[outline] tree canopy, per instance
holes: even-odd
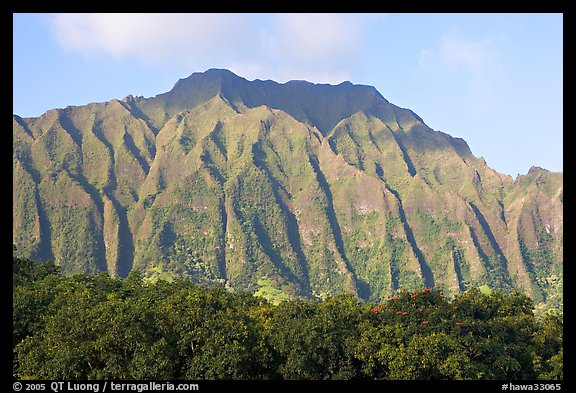
[[[147,281],[135,272],[123,280],[106,275],[64,275],[51,263],[39,263],[13,256],[13,374],[15,378],[56,379],[295,379],[312,380],[335,379],[510,379],[563,379],[563,323],[561,315],[548,314],[540,318],[534,317],[532,300],[517,291],[507,296],[497,290],[487,294],[473,288],[449,300],[442,292],[426,288],[416,291],[401,291],[379,304],[366,303],[349,294],[333,296],[321,302],[292,299],[273,304],[262,298],[243,292],[230,292],[222,287],[206,287],[186,281]]]

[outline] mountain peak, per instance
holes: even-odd
[[[219,93],[232,104],[252,108],[263,105],[284,111],[296,119],[317,127],[325,136],[340,121],[360,111],[370,111],[378,107],[392,105],[372,86],[358,85],[345,81],[337,85],[325,84],[317,84],[302,80],[292,80],[285,83],[280,83],[270,80],[257,80],[249,81],[226,69],[213,68],[203,72],[197,72],[184,79],[180,79],[169,92],[154,97],[144,106],[161,106],[165,115],[164,120],[185,109],[190,109],[207,101]]]
[[[221,83],[225,81],[230,82],[236,80],[242,80],[246,81],[245,79],[237,75],[231,71],[226,69],[212,68],[202,72],[194,72],[189,76],[185,78],[179,80],[175,85],[173,89],[179,88],[187,85],[187,84],[199,81],[208,82],[219,82]]]
[[[550,171],[546,169],[542,168],[538,166],[532,166],[529,170],[527,174],[532,175],[547,173],[550,173]]]
[[[225,75],[240,78],[240,77],[231,71],[227,69],[219,68],[211,68],[203,72],[194,73],[196,74],[213,75]]]

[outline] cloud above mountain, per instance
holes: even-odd
[[[208,56],[212,60],[219,57],[240,55],[246,49],[246,43],[252,39],[255,33],[248,22],[248,14],[150,14],[146,13],[134,14],[71,14],[53,14],[50,21],[53,32],[58,41],[64,48],[89,56],[102,54],[117,57],[135,56],[145,62],[156,63],[176,62],[181,63],[203,63]]]
[[[452,29],[451,31],[443,35],[434,46],[426,47],[421,50],[418,65],[421,71],[430,72],[463,72],[473,79],[485,79],[489,75],[499,71],[500,65],[499,57],[502,51],[499,45],[497,38],[487,35],[476,39],[465,36],[458,30]]]
[[[350,70],[356,66],[359,52],[363,49],[366,23],[374,15],[342,14],[179,14],[69,14],[51,14],[50,21],[51,29],[59,44],[67,50],[80,53],[88,57],[105,55],[117,58],[134,57],[147,64],[159,64],[177,67],[203,69],[213,67],[229,68],[250,78],[265,77],[277,80],[306,79],[330,83],[336,83],[348,78]],[[256,18],[262,23],[253,23]]]

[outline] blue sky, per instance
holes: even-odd
[[[374,86],[390,102],[414,111],[432,128],[466,140],[474,154],[485,158],[489,166],[500,172],[514,176],[526,173],[533,164],[554,171],[563,171],[563,14],[530,13],[478,14],[404,14],[387,14],[13,14],[13,113],[25,117],[39,116],[49,109],[119,99],[129,94],[150,97],[170,90],[177,80],[210,68],[226,68],[247,79],[272,79],[282,83],[296,78],[318,83],[339,83],[345,80]]]

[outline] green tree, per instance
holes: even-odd
[[[541,318],[534,317],[532,300],[518,291],[507,294],[497,291],[483,293],[476,289],[469,290],[450,300],[440,291],[427,289],[411,292],[402,290],[380,304],[370,305],[349,294],[338,295],[319,302],[292,299],[274,305],[260,297],[241,292],[232,293],[220,287],[205,287],[183,280],[151,282],[143,279],[141,274],[132,273],[125,279],[112,278],[106,274],[62,276],[56,267],[14,257],[13,324],[14,377],[48,379],[369,379],[498,379],[515,380],[563,378],[563,322],[560,314],[550,312]]]
[[[267,375],[266,355],[261,356],[260,350],[265,351],[260,342],[259,332],[255,327],[255,323],[249,312],[250,308],[263,301],[250,296],[227,293],[223,288],[208,288],[187,286],[181,288],[166,298],[158,315],[158,329],[171,347],[175,348],[179,360],[180,372],[175,376],[187,379],[240,379],[263,378]]]
[[[539,324],[539,328],[534,333],[533,338],[532,357],[537,378],[549,380],[563,380],[563,323],[561,315],[554,312],[548,312],[542,319]]]
[[[319,304],[297,300],[282,302],[273,311],[272,327],[269,332],[269,340],[278,357],[278,371],[281,377],[287,379],[348,379],[357,377],[359,365],[351,352],[359,335],[358,324],[362,314],[362,309],[356,299],[349,295],[339,295]]]

